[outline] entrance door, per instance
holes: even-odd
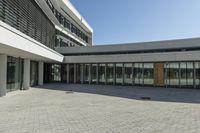
[[[155,70],[154,78],[154,82],[155,86],[164,86],[164,64],[162,63],[155,63],[154,72]]]

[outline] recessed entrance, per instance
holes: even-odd
[[[164,86],[164,63],[155,63],[154,70],[154,82],[155,86]]]

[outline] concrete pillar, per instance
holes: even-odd
[[[43,85],[44,71],[44,62],[40,61],[42,62],[39,62],[39,66],[38,75],[38,83],[39,85]]]
[[[23,78],[24,76],[23,80],[24,78],[23,85],[23,89],[25,90],[29,89],[30,85],[30,59],[24,59],[24,73]]]
[[[0,56],[0,96],[5,96],[6,95],[7,83],[7,56],[3,54],[1,55]]]

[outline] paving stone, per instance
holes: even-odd
[[[123,86],[84,85],[49,84],[40,87],[36,87],[26,91],[17,91],[9,93],[4,97],[0,97],[0,133],[161,133],[200,133],[200,90],[190,89],[158,88]],[[152,100],[141,100],[141,97],[150,97]]]

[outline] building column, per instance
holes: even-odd
[[[23,86],[24,91],[25,90],[29,89],[30,85],[30,59],[24,59],[24,71],[23,78],[24,76]]]
[[[40,61],[39,64],[39,68],[38,73],[39,71],[38,76],[38,83],[39,85],[43,85],[44,71],[44,62]]]
[[[1,55],[0,56],[0,96],[5,96],[6,95],[7,83],[7,56],[3,54]]]

